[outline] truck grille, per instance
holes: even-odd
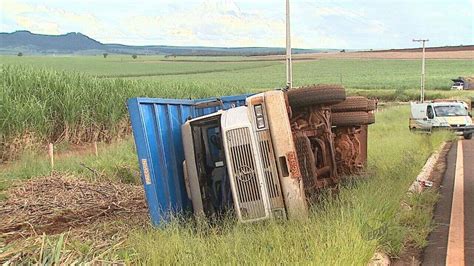
[[[257,139],[259,143],[260,152],[262,156],[263,167],[268,191],[270,199],[270,206],[274,214],[278,213],[284,212],[284,204],[278,174],[274,152],[272,144],[269,130],[257,131]]]
[[[227,142],[229,149],[232,175],[230,181],[234,183],[235,191],[238,201],[237,205],[240,210],[242,221],[251,220],[266,217],[265,204],[262,198],[262,194],[260,184],[254,159],[254,155],[251,144],[250,132],[249,128],[238,128],[226,132]]]

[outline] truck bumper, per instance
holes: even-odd
[[[455,131],[457,135],[463,135],[472,134],[474,131],[474,126],[466,126],[464,127],[451,127],[451,130]]]
[[[474,126],[464,126],[462,127],[433,127],[433,129],[441,129],[454,131],[456,135],[465,135],[474,133]]]

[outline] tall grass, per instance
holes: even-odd
[[[424,246],[424,238],[431,228],[429,213],[419,213],[409,214],[405,211],[401,212],[401,202],[406,201],[412,203],[418,200],[407,196],[407,189],[432,151],[438,147],[442,141],[450,138],[451,134],[440,132],[431,136],[411,134],[407,127],[408,107],[393,107],[377,115],[377,123],[370,128],[369,137],[369,167],[367,177],[357,181],[350,181],[345,183],[336,198],[330,197],[312,207],[311,217],[305,221],[291,221],[283,222],[273,221],[256,224],[245,225],[228,222],[219,227],[210,226],[204,229],[196,229],[193,223],[175,223],[160,229],[138,230],[129,240],[129,249],[124,252],[124,257],[148,264],[202,264],[209,265],[232,264],[290,264],[295,263],[323,265],[366,265],[375,251],[383,251],[393,256],[400,255],[408,240],[413,241],[419,246]],[[429,193],[420,196],[419,202],[432,202],[433,194]],[[425,230],[423,235],[418,230]]]
[[[394,101],[403,102],[414,101],[419,100],[420,94],[420,89],[408,89],[404,90],[400,89],[394,90],[391,89],[379,90],[374,89],[370,90],[363,90],[355,89],[347,91],[349,95],[354,95],[363,96],[374,99],[376,98],[382,101],[392,102]],[[444,99],[452,99],[463,100],[469,102],[474,98],[474,91],[468,91],[446,90],[426,90],[425,93],[425,100]]]
[[[228,62],[229,66],[223,66],[226,72],[191,75],[174,75],[171,79],[143,80],[103,79],[80,73],[49,70],[20,64],[14,65],[1,65],[0,78],[0,160],[8,159],[12,155],[18,154],[18,150],[31,147],[38,143],[66,141],[76,143],[95,141],[108,141],[128,135],[130,130],[125,101],[130,97],[196,98],[263,91],[262,86],[268,86],[268,79],[284,81],[278,75],[285,72],[279,70],[279,65],[249,70],[233,70],[234,64]],[[308,68],[294,67],[302,71],[315,74],[314,78],[307,76],[301,77],[300,81],[311,83],[324,82],[339,82],[331,79],[325,79],[323,73],[329,73],[326,68],[323,72],[321,67],[326,66],[330,69],[342,66],[352,80],[354,85],[370,83],[369,79],[358,79],[354,68],[358,64],[373,67],[369,62],[349,61],[345,62],[327,60],[322,62],[297,63],[303,64]],[[399,88],[390,90],[357,90],[349,89],[349,94],[357,94],[384,100],[397,100],[406,101],[418,98],[418,91],[403,89],[404,85]],[[473,97],[473,93],[460,92],[428,91],[427,98]],[[135,73],[133,62],[128,62],[122,74]],[[180,70],[175,66],[168,66],[160,72],[166,73]],[[73,58],[70,65],[85,61],[93,59]],[[200,71],[199,66],[191,64],[186,69],[190,71]],[[377,60],[377,67],[390,66],[387,62]],[[453,66],[464,65],[464,60],[459,63],[452,63]],[[140,67],[138,73],[144,73],[145,68]],[[46,60],[55,61],[50,58],[44,58],[37,61]],[[96,67],[90,60],[92,70]],[[314,72],[318,70],[322,70],[317,76]],[[254,63],[245,63],[248,68]],[[119,60],[111,64],[122,64]],[[138,64],[148,64],[144,61]],[[371,68],[365,71],[375,71]]]
[[[170,97],[177,98],[204,97],[240,93],[245,91],[231,87],[225,87],[218,84],[167,82],[169,83],[135,81],[119,79],[100,79],[91,77],[84,74],[60,72],[23,66],[7,66],[3,65],[0,74],[0,149],[7,150],[14,141],[12,140],[27,133],[38,142],[45,140],[56,142],[64,140],[76,143],[98,140],[108,140],[128,134],[130,130],[126,106],[126,99],[133,97]]]

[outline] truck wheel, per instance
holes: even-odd
[[[465,134],[463,135],[464,139],[468,139],[468,140],[472,139],[472,133],[468,133],[470,134]]]
[[[374,100],[370,100],[369,98],[368,102],[368,106],[367,110],[370,111],[372,111],[376,109],[376,101]]]
[[[371,100],[368,100],[367,98],[360,96],[350,96],[352,97],[347,97],[346,100],[338,104],[331,106],[331,111],[334,112],[345,112],[364,111],[370,111],[375,109],[375,101]]]
[[[346,99],[345,89],[341,86],[337,85],[312,85],[298,88],[290,90],[287,93],[288,99],[290,106],[296,108],[300,107],[304,107],[316,105],[331,105],[339,103]]]
[[[332,113],[331,116],[331,122],[332,126],[351,126],[364,125],[373,124],[375,121],[375,117],[373,113],[361,112],[342,112],[338,113]]]

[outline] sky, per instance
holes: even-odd
[[[64,34],[70,32],[80,32],[103,43],[118,43],[132,45],[165,45],[231,47],[285,47],[285,0],[143,0],[139,1],[111,0],[94,1],[88,0],[0,0],[0,32],[12,32],[18,30],[28,30],[34,33],[47,34]],[[413,38],[429,38],[428,46],[461,45],[474,44],[474,0],[290,0],[291,14],[292,47],[304,48],[371,49],[415,47],[420,44],[411,42]]]

